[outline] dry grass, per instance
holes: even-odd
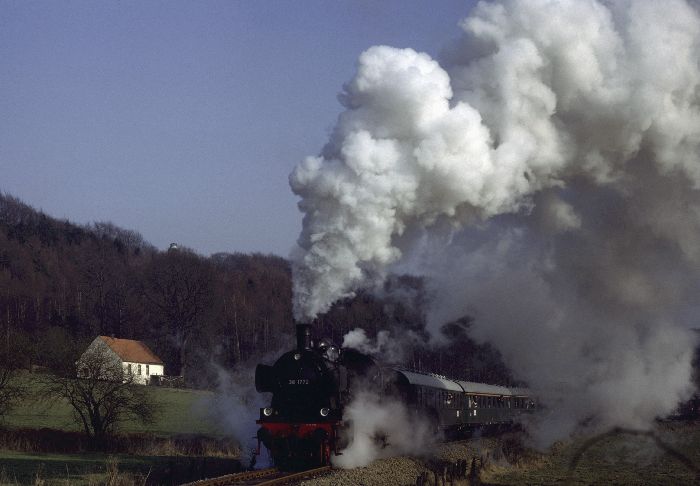
[[[125,453],[137,455],[176,456],[238,457],[241,449],[234,440],[225,438],[215,438],[201,435],[157,436],[150,434],[123,434],[112,436],[98,442],[92,440],[83,433],[43,428],[45,429],[0,429],[0,450],[8,450],[29,453],[76,453],[96,451],[115,453]]]
[[[555,444],[548,453],[544,454],[524,448],[510,461],[493,461],[481,472],[484,483],[504,485],[536,484],[540,485],[559,484],[585,485],[609,484],[642,485],[654,484],[659,485],[700,484],[700,424],[660,423],[650,432],[615,430],[592,437],[584,437],[564,443]]]
[[[232,459],[205,457],[175,457],[92,454],[55,455],[47,454],[26,454],[0,451],[0,485],[31,484],[42,484],[47,486],[90,485],[152,485],[175,484],[192,481],[206,477],[211,477],[241,471],[240,462]]]

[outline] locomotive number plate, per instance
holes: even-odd
[[[309,384],[309,380],[307,379],[295,379],[297,380],[291,379],[293,380],[289,380],[288,383],[290,385],[307,385]]]

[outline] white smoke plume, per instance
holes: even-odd
[[[406,349],[409,344],[414,344],[419,340],[413,331],[409,331],[400,336],[393,335],[389,330],[382,330],[378,331],[375,339],[369,338],[363,328],[357,328],[350,331],[343,336],[342,348],[351,348],[380,359],[386,363],[400,363],[403,361]]]
[[[305,216],[294,267],[295,318],[305,321],[327,310],[333,302],[382,279],[399,264],[427,277],[434,295],[428,319],[433,332],[449,319],[472,314],[476,337],[493,342],[518,376],[528,382],[553,413],[539,433],[545,439],[566,434],[583,421],[598,426],[645,426],[657,415],[667,413],[690,392],[690,360],[695,341],[687,328],[697,325],[694,298],[700,288],[700,19],[696,6],[683,1],[504,0],[479,3],[461,24],[465,35],[446,50],[441,64],[424,53],[382,46],[372,47],[360,56],[356,77],[345,86],[340,98],[345,108],[322,155],[305,159],[289,177]]]
[[[387,331],[379,331],[377,334],[376,341],[372,342],[368,337],[364,329],[357,328],[348,332],[343,338],[342,348],[352,348],[367,354],[374,355],[378,354],[384,346],[388,345],[390,341],[389,332]]]
[[[371,391],[363,390],[355,394],[352,402],[345,408],[344,419],[348,424],[351,441],[339,456],[333,456],[332,461],[334,466],[345,468],[363,467],[377,459],[405,454],[418,455],[424,454],[438,438],[427,420],[410,412],[403,403],[383,398]]]

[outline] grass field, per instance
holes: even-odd
[[[155,437],[159,440],[152,443],[144,439],[134,442],[136,449],[128,448],[132,454],[83,453],[73,454],[18,452],[30,450],[36,441],[44,443],[51,434],[39,431],[38,439],[25,430],[51,429],[70,432],[83,432],[72,418],[72,408],[63,400],[44,401],[35,396],[40,389],[41,375],[24,373],[17,378],[31,391],[23,402],[2,419],[1,426],[8,431],[2,437],[19,434],[20,439],[13,441],[6,439],[0,447],[0,485],[39,484],[50,485],[145,484],[172,484],[237,471],[241,466],[228,444],[219,449],[217,443],[230,444],[231,442],[216,424],[206,416],[206,400],[213,394],[206,391],[152,387],[147,388],[159,406],[161,411],[154,423],[145,425],[135,422],[121,424],[119,432],[125,434],[138,434],[130,437]],[[203,446],[204,452],[192,452],[188,447],[193,444]],[[63,439],[60,433],[59,440],[62,444],[72,436]],[[17,440],[31,441],[23,446]]]
[[[485,483],[503,485],[518,485],[523,484],[552,485],[556,484],[595,485],[611,484],[626,485],[665,485],[700,484],[700,424],[672,422],[659,424],[649,433],[614,432],[595,437],[588,437],[556,445],[549,453],[539,454],[532,452],[525,455],[518,465],[494,464],[481,476]]]
[[[183,434],[198,434],[216,436],[222,434],[217,428],[204,414],[206,407],[197,405],[212,394],[206,391],[152,387],[148,387],[162,411],[155,423],[147,425],[136,423],[126,423],[120,430],[124,432],[146,432],[163,436]],[[10,428],[48,428],[73,431],[82,430],[73,420],[70,404],[62,400],[47,403],[30,397],[4,417],[1,425]],[[31,390],[37,391],[39,375],[24,373],[18,378]]]

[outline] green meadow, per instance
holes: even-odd
[[[154,387],[148,387],[148,391],[153,395],[161,411],[156,421],[152,424],[124,423],[120,430],[125,433],[144,432],[162,436],[186,434],[198,434],[216,436],[220,434],[216,427],[206,416],[204,402],[213,392],[197,390]],[[33,393],[1,420],[3,425],[8,428],[48,428],[71,431],[82,431],[81,427],[73,420],[71,406],[64,400],[43,401],[36,395],[40,389],[41,374],[22,373],[19,378]]]
[[[42,374],[23,373],[17,378],[31,391],[22,403],[5,416],[0,424],[5,431],[0,438],[0,485],[40,484],[44,485],[153,484],[171,484],[239,470],[238,450],[206,415],[206,400],[213,393],[199,390],[147,387],[160,408],[160,412],[153,423],[144,425],[136,422],[123,423],[118,430],[121,435],[135,438],[130,453],[109,453],[93,452],[71,453],[30,453],[34,445],[26,441],[43,441],[52,435],[40,430],[49,429],[67,432],[82,432],[82,428],[73,420],[71,406],[64,400],[43,401],[40,395]],[[36,435],[27,431],[39,431]]]

